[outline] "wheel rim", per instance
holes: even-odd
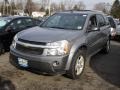
[[[82,72],[84,68],[84,57],[83,56],[79,56],[76,62],[75,68],[76,74],[76,75],[80,75]]]

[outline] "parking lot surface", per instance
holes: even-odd
[[[4,55],[0,56],[0,76],[4,77],[11,80],[15,85],[17,90],[120,90],[120,42],[114,41],[112,41],[111,44],[111,51],[109,54],[105,55],[101,53],[99,53],[93,57],[92,56],[91,60],[87,61],[85,70],[79,80],[72,80],[68,78],[63,75],[47,76],[49,75],[41,75],[40,73],[36,73],[31,71],[25,70],[20,70],[16,68],[9,63],[9,53],[5,53]]]

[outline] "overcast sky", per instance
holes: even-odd
[[[112,4],[114,1],[115,0],[73,0],[76,1],[81,1],[85,3],[87,9],[93,9],[93,7],[96,3],[103,2]],[[53,1],[58,2],[63,1],[65,0],[50,0]],[[38,1],[39,3],[40,0],[35,0]],[[32,0],[34,1],[36,1],[34,0]]]

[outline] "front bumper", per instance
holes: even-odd
[[[20,58],[24,59],[28,61],[28,67],[26,68],[30,68],[39,70],[40,72],[49,73],[61,73],[65,72],[65,69],[68,58],[68,55],[62,56],[48,56],[34,55],[30,55],[23,52],[20,52],[15,49],[11,47],[10,50],[10,61],[12,64],[20,67],[19,63],[18,62],[18,58]],[[57,66],[54,66],[53,63],[54,63],[57,62]]]

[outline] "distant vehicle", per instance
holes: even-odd
[[[42,18],[42,22],[43,21],[47,20],[49,16],[45,16]]]
[[[34,18],[34,23],[39,26],[42,21],[42,20],[37,19],[39,18]]]
[[[109,22],[105,19],[107,18],[103,13],[94,11],[86,10],[82,10],[84,11],[68,11],[57,13],[51,16],[40,25],[41,26],[34,27],[30,29],[19,32],[14,38],[13,42],[10,48],[10,62],[14,65],[20,68],[31,68],[36,69],[44,73],[59,73],[68,75],[70,78],[74,79],[78,79],[79,77],[82,73],[85,67],[85,62],[87,59],[100,51],[102,51],[107,54],[108,52],[109,54],[110,46],[110,27]]]
[[[116,33],[115,38],[116,40],[120,40],[120,21],[119,20],[115,20],[116,24]]]
[[[36,18],[42,22],[44,22],[48,17],[49,16],[46,16],[42,17],[37,17],[39,18]]]
[[[116,34],[116,30],[117,26],[115,21],[113,17],[112,16],[108,16],[108,19],[111,26],[111,38],[113,39],[114,38]]]
[[[14,35],[20,31],[25,30],[25,29],[33,27],[38,25],[38,21],[37,23],[36,20],[30,17],[27,17],[13,16],[6,17],[8,16],[4,17],[0,17],[0,53],[1,55],[4,51],[9,50],[9,47],[12,42]]]

